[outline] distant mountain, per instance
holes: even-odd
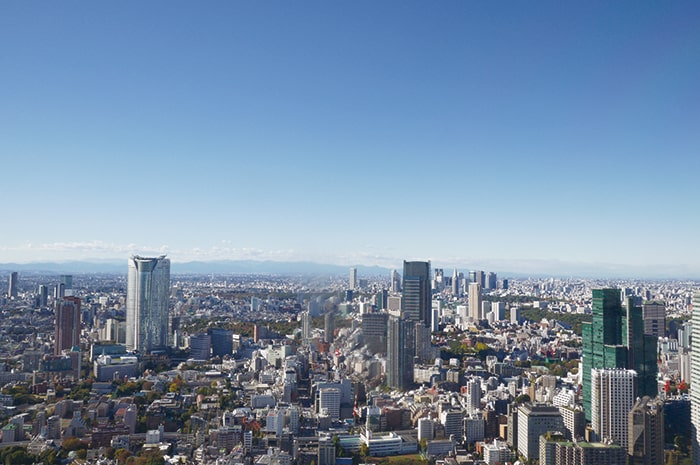
[[[294,275],[348,275],[350,266],[345,266],[307,262],[287,262],[240,260],[213,261],[171,262],[171,273],[176,274],[269,274]],[[14,271],[26,273],[49,274],[88,274],[92,273],[127,274],[127,259],[119,261],[115,260],[97,260],[54,262],[39,262],[19,264],[15,263],[0,263],[0,273],[8,273]],[[388,275],[391,269],[375,266],[352,265],[357,268],[359,276],[375,276]]]

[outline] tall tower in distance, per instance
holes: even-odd
[[[387,330],[387,357],[386,380],[387,385],[393,388],[406,390],[413,384],[413,358],[415,351],[415,343],[416,339],[415,332],[416,322],[412,320],[407,320],[402,317],[392,315],[388,317]]]
[[[18,273],[16,272],[12,272],[9,277],[8,296],[10,298],[17,298],[18,294],[17,285],[18,277]]]
[[[468,295],[469,315],[475,322],[484,318],[481,313],[482,303],[482,292],[481,294],[482,287],[479,282],[474,282],[469,284],[468,291]]]
[[[168,308],[170,289],[170,261],[164,255],[156,258],[133,256],[128,260],[128,272],[126,318],[126,341],[127,349],[146,353],[163,350],[167,347],[168,335]]]
[[[410,262],[404,261],[403,270],[403,291],[402,308],[403,318],[422,323],[425,327],[430,327],[432,298],[431,289],[430,262]]]
[[[353,267],[354,268],[350,268],[349,273],[349,285],[348,289],[355,290],[358,286],[358,282],[357,269]]]
[[[55,341],[54,354],[58,355],[62,354],[63,350],[69,350],[74,346],[80,344],[80,328],[81,302],[80,298],[68,296],[56,302],[55,315],[56,315],[55,330]]]

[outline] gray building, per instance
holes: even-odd
[[[162,256],[155,258],[132,256],[128,262],[128,278],[126,316],[126,345],[129,350],[136,350],[146,353],[165,350],[168,339],[168,309],[170,289],[170,260]]]

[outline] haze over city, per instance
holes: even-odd
[[[479,3],[450,1],[437,4],[426,2],[264,2],[148,2],[92,3],[4,2],[0,7],[3,76],[0,88],[0,150],[4,175],[0,187],[4,203],[0,263],[98,259],[123,260],[131,254],[168,254],[174,263],[196,260],[256,260],[297,261],[399,268],[403,259],[431,260],[439,266],[543,273],[693,277],[700,275],[698,191],[698,83],[700,76],[700,5],[694,2]]]

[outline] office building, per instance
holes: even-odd
[[[327,387],[325,388],[321,388],[318,393],[318,413],[327,415],[334,421],[338,420],[340,416],[341,392],[340,388],[332,387]]]
[[[46,307],[48,304],[48,287],[45,285],[39,285],[37,303],[39,307]]]
[[[690,364],[691,368],[691,373],[690,386],[700,386],[700,349],[699,345],[700,337],[700,292],[694,293],[692,302],[693,306],[691,319],[692,327],[692,336],[690,340],[691,350],[691,360]],[[691,410],[691,429],[692,447],[693,465],[700,465],[700,389],[696,389],[690,388]]]
[[[362,320],[361,324],[364,343],[367,347],[370,353],[386,354],[387,350],[387,330],[388,314],[385,312],[369,312],[371,313],[366,313],[361,316]]]
[[[432,300],[430,278],[430,262],[410,262],[404,261],[403,272],[403,284],[402,307],[403,318],[422,323],[425,327],[430,327],[431,309],[431,302]]]
[[[497,277],[496,273],[491,272],[487,272],[484,279],[485,279],[485,289],[493,290],[497,288]]]
[[[55,321],[55,338],[54,355],[61,355],[64,350],[70,350],[75,346],[80,344],[80,333],[81,325],[80,320],[81,310],[81,300],[76,297],[65,297],[61,300],[56,302],[55,311],[56,318]]]
[[[407,320],[394,315],[388,317],[387,344],[386,379],[388,387],[399,389],[406,390],[413,384],[413,358],[415,351],[415,328],[416,322],[412,320]]]
[[[233,352],[233,331],[221,328],[210,328],[208,332],[211,337],[211,341],[212,357],[223,357],[227,355],[231,355]]]
[[[647,302],[642,305],[642,309],[644,324],[644,334],[653,336],[657,338],[660,337],[665,337],[665,327],[666,323],[665,314],[665,303],[652,301],[651,302]]]
[[[540,446],[539,439],[540,435],[550,432],[557,432],[564,434],[565,429],[561,415],[557,407],[538,404],[525,403],[518,408],[517,413],[517,451],[527,460],[533,459],[538,461]]]
[[[170,260],[162,256],[155,258],[132,256],[128,262],[128,274],[126,312],[126,321],[127,325],[126,344],[128,349],[146,353],[165,350],[168,339],[168,307],[170,291]]]
[[[354,290],[358,288],[358,284],[359,284],[358,280],[357,269],[353,267],[354,268],[350,268],[349,273],[349,284],[348,289]]]
[[[664,403],[658,397],[653,399],[645,396],[636,401],[629,414],[629,438],[628,443],[629,465],[652,465],[664,463]]]
[[[331,437],[327,436],[323,437],[320,437],[318,443],[318,450],[317,457],[318,465],[335,465],[336,461],[336,448]]]
[[[335,333],[335,314],[332,310],[324,315],[324,329],[325,341],[331,343],[334,341]]]
[[[644,334],[644,324],[642,316],[642,307],[633,305],[633,300],[629,298],[625,307],[622,306],[620,289],[594,289],[592,303],[592,321],[582,323],[583,345],[583,402],[587,420],[591,420],[591,370],[595,368],[628,368],[637,372],[637,396],[647,395],[653,398],[657,393],[657,367],[656,338]]]
[[[209,360],[211,356],[211,335],[201,333],[190,336],[190,357],[195,360],[199,360],[204,361]]]
[[[16,272],[11,272],[10,277],[9,275],[8,297],[11,298],[17,298],[18,294],[18,288],[17,290],[18,280],[18,273]]]
[[[391,272],[390,279],[390,291],[393,293],[397,293],[401,291],[401,277],[397,270],[393,269]]]
[[[310,314],[308,310],[301,312],[302,334],[302,342],[307,343],[311,340],[312,334],[312,319]]]
[[[563,435],[552,432],[548,432],[540,437],[540,465],[627,465],[627,451],[615,444],[580,441],[569,441],[564,438]]]
[[[73,296],[73,275],[60,275],[60,284],[62,291],[62,296],[60,297],[67,296]]]
[[[598,441],[613,441],[627,451],[629,438],[629,414],[635,402],[636,371],[624,369],[592,369],[591,384],[591,402],[592,428]]]
[[[468,294],[469,316],[475,322],[483,319],[481,314],[482,304],[482,297],[481,290],[482,288],[480,283],[470,283],[468,289]]]

